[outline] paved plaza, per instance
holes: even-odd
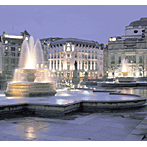
[[[52,118],[25,117],[16,118],[0,120],[0,131],[1,129],[0,138],[1,141],[146,141],[147,131],[147,110],[146,106],[144,107],[138,108],[131,110],[123,110],[108,111],[96,113],[91,113],[73,112],[62,117]]]

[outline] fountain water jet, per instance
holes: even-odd
[[[123,59],[121,63],[121,72],[123,75],[123,77],[126,77],[127,76],[129,72],[128,71],[128,60],[124,59]]]
[[[127,74],[129,74],[128,69],[128,60],[127,59],[123,59],[121,62],[121,70],[122,76],[120,77],[116,77],[116,81],[123,82],[134,82],[134,77],[131,77]]]
[[[34,40],[32,36],[29,38],[29,42],[26,40],[24,40],[21,48],[21,51],[19,63],[19,68],[17,69],[15,69],[14,76],[12,81],[8,83],[7,88],[5,94],[7,96],[19,96],[26,97],[35,96],[54,95],[56,94],[55,84],[52,82],[50,82],[48,75],[48,69],[45,69],[44,66],[44,57],[43,52],[40,41],[38,39],[34,45]]]

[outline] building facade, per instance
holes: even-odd
[[[129,24],[129,26],[126,26],[125,29],[125,34],[124,36],[110,37],[108,43],[108,76],[111,78],[122,76],[121,70],[122,60],[125,59],[128,61],[127,68],[129,74],[128,75],[128,76],[139,77],[146,77],[147,75],[147,18],[141,18],[140,20],[134,21]]]
[[[99,48],[99,46],[98,42],[93,41],[85,40],[74,38],[65,38],[61,39],[51,42],[48,49],[48,57],[47,55],[48,63],[50,65],[48,65],[50,73],[49,74],[50,77],[54,77],[55,76],[62,79],[62,78],[67,79],[72,79],[73,75],[73,70],[75,70],[75,66],[74,65],[75,61],[77,61],[77,68],[81,81],[85,76],[85,72],[89,73],[88,74],[88,78],[91,79],[102,78],[103,76],[103,50]]]
[[[19,59],[21,48],[22,43],[23,41],[26,37],[29,38],[30,36],[30,35],[26,30],[23,32],[21,32],[21,35],[17,35],[7,34],[4,32],[3,33],[0,37],[0,71],[1,77],[5,78],[12,79],[15,68],[17,68],[18,67]]]

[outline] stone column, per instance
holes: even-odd
[[[94,62],[94,71],[95,69],[95,60]]]
[[[92,61],[90,61],[90,70],[92,70]]]
[[[58,68],[58,60],[56,58],[56,71]]]
[[[61,70],[61,59],[60,57],[59,64],[59,70]]]

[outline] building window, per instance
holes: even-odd
[[[126,56],[126,59],[128,59],[128,63],[136,63],[136,57],[134,56]]]
[[[84,70],[84,61],[82,61],[82,70]]]
[[[56,71],[56,61],[54,61],[54,68]]]
[[[85,59],[87,59],[87,55],[85,55]]]
[[[134,30],[134,33],[138,33],[138,30]]]
[[[13,64],[11,67],[11,70],[14,70],[15,68],[15,66]]]
[[[70,51],[70,43],[68,43],[67,46],[67,51]]]
[[[11,63],[14,63],[15,65],[15,59],[11,59]]]
[[[140,49],[142,49],[142,43],[140,46]]]
[[[133,56],[133,63],[136,63],[136,56]]]
[[[8,46],[6,46],[5,49],[5,51],[8,51]]]
[[[111,57],[111,64],[115,64],[115,56],[113,54]],[[101,56],[100,59],[101,61]]]
[[[121,56],[119,56],[118,64],[121,64]]]
[[[11,47],[11,51],[15,51],[15,47]]]
[[[18,53],[18,58],[20,55],[20,53]]]
[[[84,54],[82,54],[82,59],[84,59]]]
[[[70,54],[67,54],[68,59],[70,56]]]
[[[95,70],[97,70],[97,62],[95,62]]]
[[[8,52],[4,52],[4,56],[9,56],[9,53]]]
[[[5,59],[4,62],[6,64],[8,64],[8,59]]]
[[[8,65],[5,65],[4,68],[5,72],[6,71],[10,70],[8,69]]]
[[[15,56],[15,53],[11,52],[11,56]]]
[[[9,41],[5,40],[5,44],[8,44],[8,42]]]
[[[94,61],[92,61],[92,70],[94,70]]]
[[[75,54],[75,58],[77,58],[77,54]]]
[[[142,56],[139,56],[139,63],[142,63]]]
[[[90,61],[88,61],[88,68],[90,71]]]
[[[19,53],[21,50],[21,48],[18,48]]]

